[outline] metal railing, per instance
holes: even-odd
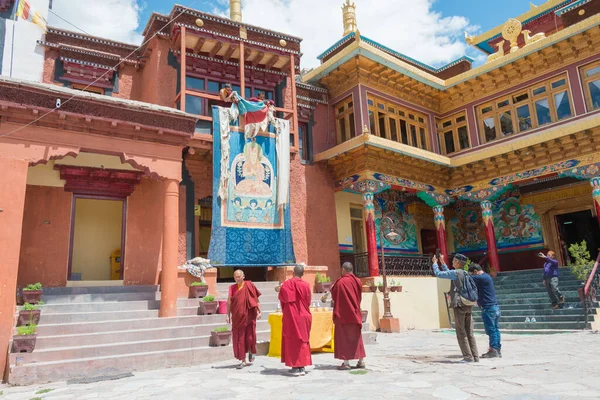
[[[598,267],[600,260],[600,254],[599,254],[585,284],[582,284],[582,287],[578,288],[578,292],[584,311],[586,327],[590,319],[590,315],[596,306],[597,300],[597,291],[600,286],[600,272]]]
[[[387,275],[394,276],[432,276],[431,261],[432,255],[390,255],[386,254],[385,257]],[[356,254],[342,254],[340,258],[342,264],[345,262],[351,262],[354,266],[355,275],[358,277],[369,277],[368,253],[358,253]],[[382,264],[381,259],[379,256],[379,274],[382,275]]]
[[[341,254],[340,260],[342,265],[345,262],[349,262],[353,264],[354,268],[354,272],[357,277],[369,277],[368,257],[368,253],[351,253],[353,254],[347,253],[349,254]]]

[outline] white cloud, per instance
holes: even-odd
[[[137,0],[54,0],[52,11],[66,20],[92,35],[126,43],[141,44],[142,36],[136,32],[140,23],[139,18],[141,7]],[[49,12],[49,25],[77,32],[82,32],[68,23]]]
[[[435,66],[443,65],[466,54],[468,47],[464,39],[464,31],[474,32],[480,29],[461,16],[444,16],[432,10],[432,6],[435,0],[353,0],[357,7],[357,24],[361,34],[379,43],[424,63]],[[342,37],[343,29],[341,5],[345,0],[243,0],[243,21],[251,24],[301,37],[303,54],[302,61],[303,67],[313,67],[320,64],[316,57]],[[477,52],[469,51],[469,55],[476,56]]]

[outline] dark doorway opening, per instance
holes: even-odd
[[[437,239],[437,235],[435,230],[431,230],[423,229],[421,231],[421,235],[422,251],[424,255],[428,255],[435,254],[438,246]]]
[[[600,243],[600,227],[597,219],[592,213],[590,209],[582,211],[558,215],[556,216],[556,220],[561,246],[560,250],[565,264],[568,264],[571,259],[568,248],[571,244],[580,243],[585,240],[592,259],[596,259],[598,255]]]

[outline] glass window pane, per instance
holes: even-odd
[[[513,123],[512,120],[511,111],[507,111],[500,114],[499,113],[499,118],[501,127],[501,131],[504,136],[506,136],[514,133]]]
[[[304,131],[305,129],[303,125],[298,125],[298,139],[299,145],[298,143],[299,153],[302,159],[305,159],[303,144],[304,140],[303,139],[304,135]]]
[[[489,106],[482,108],[482,114],[485,114],[490,112],[494,109],[493,108],[492,106]]]
[[[350,130],[349,135],[350,138],[355,136],[357,133],[355,132],[355,128],[354,113],[350,113],[348,117],[349,119]]]
[[[274,92],[270,91],[266,91],[268,92],[265,92],[265,97],[270,100],[274,100]]]
[[[353,106],[353,102],[349,102],[348,104],[347,102],[347,108],[352,108]]]
[[[420,142],[421,146],[420,144],[421,149],[427,149],[427,144],[425,130],[424,128],[420,127],[419,130]]]
[[[570,105],[569,98],[566,91],[564,92],[558,93],[554,95],[555,104],[558,120],[563,120],[561,119],[567,118],[571,116],[571,110]]]
[[[533,90],[533,95],[538,95],[546,92],[546,87],[544,86]]]
[[[589,77],[597,74],[600,73],[600,66],[596,66],[598,67],[595,67],[586,71],[586,76]]]
[[[190,95],[186,95],[185,104],[186,102],[186,108],[185,112],[193,114],[200,115],[202,114],[202,98]]]
[[[244,95],[246,99],[248,99],[252,97],[252,89],[250,88],[245,88],[245,93]],[[257,93],[258,95],[258,92]]]
[[[374,103],[372,99],[368,99],[368,105],[372,106],[373,104],[374,106]]]
[[[491,141],[496,139],[496,133],[495,122],[494,117],[491,117],[484,119],[484,129],[486,141],[487,142]]]
[[[519,131],[525,131],[533,127],[532,126],[530,111],[529,106],[530,105],[524,105],[522,106],[517,108],[517,115],[518,121]]]
[[[590,96],[592,103],[592,108],[595,109],[600,108],[600,79],[591,82],[589,82]]]
[[[387,128],[385,122],[385,114],[381,114],[380,112],[379,117],[379,136],[383,138],[387,138],[388,136]]]
[[[198,90],[205,90],[205,81],[204,79],[187,76],[186,77],[186,87],[187,89]]]
[[[385,108],[384,104],[378,103],[379,110],[380,109],[385,110]]]
[[[397,126],[396,120],[394,119],[390,119],[390,127],[391,139],[395,141],[398,141]]]
[[[418,120],[420,123],[424,123],[424,119],[421,117],[419,117]]]
[[[552,88],[557,88],[562,86],[565,85],[566,82],[565,79],[562,79],[558,81],[552,83]]]
[[[418,143],[417,136],[416,128],[414,125],[410,125],[411,141],[411,145],[415,147],[418,147]]]
[[[406,123],[404,120],[400,120],[401,136],[401,140],[403,144],[409,144],[408,138],[407,127]]]
[[[459,140],[460,150],[466,149],[470,147],[469,144],[468,130],[466,126],[464,126],[458,128],[458,138]]]
[[[208,83],[208,91],[212,93],[217,93],[219,92],[220,88],[219,82],[209,80]]]
[[[347,140],[346,133],[346,129],[345,122],[344,118],[340,118],[339,120],[338,118],[338,124],[340,135],[340,143],[342,143],[346,141]]]
[[[388,107],[388,111],[392,113],[395,113],[395,109],[391,107]]]
[[[505,100],[501,102],[497,103],[497,107],[499,108],[504,107],[510,104],[509,100],[507,100],[509,99]]]
[[[446,150],[446,154],[450,154],[455,152],[456,150],[455,149],[453,137],[453,132],[451,131],[446,131],[448,132],[444,132],[443,137],[444,135],[444,141]]]
[[[449,121],[445,121],[442,125],[444,128],[452,125],[452,121],[450,119]]]
[[[513,96],[513,103],[517,103],[528,99],[528,93],[524,93],[522,94],[518,94],[520,95]]]
[[[551,117],[549,103],[548,98],[538,100],[535,104],[537,117],[539,126],[547,124],[551,122]]]
[[[409,119],[414,120],[415,120],[415,116],[411,114],[409,114]]]
[[[399,111],[399,115],[401,116],[405,116],[405,112],[403,111]]]
[[[375,134],[376,130],[375,125],[375,119],[373,111],[369,111],[369,120],[370,132],[371,134]]]
[[[465,116],[461,116],[457,118],[456,121],[458,123],[463,122],[467,119],[466,118]]]
[[[360,219],[362,220],[363,216],[362,215],[362,209],[356,208],[350,208],[350,214],[351,218],[355,218]]]
[[[343,113],[344,110],[344,106],[342,106],[338,108],[338,113]]]
[[[232,85],[232,90],[238,93],[239,94],[241,89],[240,86],[236,85]]]

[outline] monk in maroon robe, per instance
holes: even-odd
[[[341,370],[350,370],[349,360],[359,360],[355,368],[365,368],[364,358],[366,355],[362,338],[362,316],[361,312],[362,288],[362,283],[353,273],[353,267],[351,263],[347,262],[342,265],[342,275],[335,283],[331,289],[332,298],[334,310],[333,313],[333,320],[335,325],[334,336],[334,358],[344,360],[342,365],[337,368]]]
[[[248,362],[253,364],[256,352],[256,320],[261,318],[261,313],[259,299],[261,293],[251,281],[245,281],[244,273],[240,270],[235,270],[234,275],[235,283],[230,286],[227,307],[227,314],[226,318],[227,322],[232,324],[232,337],[234,354],[235,358],[242,362],[236,367],[240,369],[246,366],[246,353],[249,353]]]
[[[294,277],[284,282],[279,290],[279,300],[281,304],[283,314],[282,325],[282,338],[281,361],[287,366],[292,368],[290,372],[293,376],[301,376],[305,375],[305,367],[313,364],[312,363],[309,340],[312,321],[312,315],[310,311],[311,297],[311,292],[310,285],[301,279],[304,273],[304,267],[299,265],[294,268]]]

